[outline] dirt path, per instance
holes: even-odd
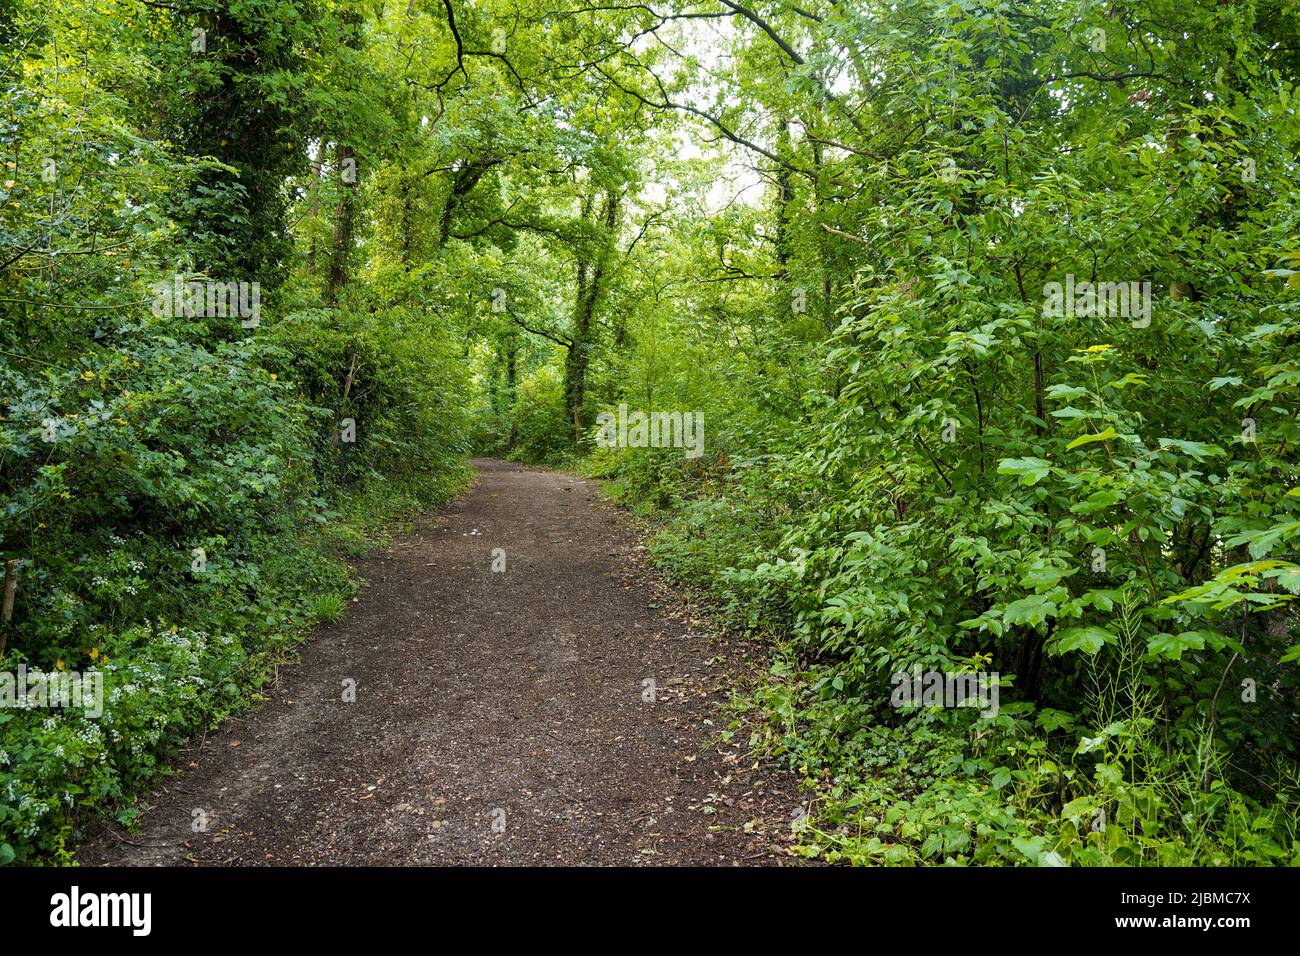
[[[779,864],[797,798],[786,783],[758,775],[736,750],[713,743],[723,721],[715,706],[728,687],[719,653],[736,666],[740,649],[703,636],[680,601],[651,572],[625,517],[601,496],[595,482],[479,459],[477,481],[468,493],[359,565],[368,584],[340,623],[320,629],[304,648],[300,665],[282,669],[271,701],[181,754],[177,773],[147,800],[139,835],[103,831],[82,846],[82,864],[187,865],[379,864]],[[497,547],[505,551],[505,571],[491,570]],[[342,700],[347,680],[355,680],[355,703]],[[207,819],[207,832],[194,832],[198,813]]]

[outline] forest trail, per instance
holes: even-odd
[[[715,864],[793,862],[783,855],[797,798],[788,784],[761,775],[741,750],[716,743],[723,719],[715,706],[730,687],[723,666],[738,667],[744,648],[703,634],[680,599],[655,576],[626,518],[601,495],[595,482],[492,460],[476,460],[477,478],[468,493],[358,564],[367,584],[341,621],[318,629],[303,648],[301,662],[281,669],[267,702],[182,752],[176,773],[142,803],[141,833],[99,832],[84,844],[77,859],[91,865]],[[505,571],[493,571],[494,552],[505,551]],[[355,703],[342,700],[348,680],[355,680]],[[644,701],[647,678],[655,680],[655,701]]]

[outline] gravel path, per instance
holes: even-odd
[[[763,775],[741,751],[715,742],[724,720],[717,709],[735,675],[750,672],[743,645],[708,637],[684,603],[656,577],[626,516],[604,499],[594,481],[479,459],[472,490],[359,564],[366,586],[340,622],[320,629],[304,647],[300,663],[282,670],[268,702],[187,749],[176,762],[178,773],[140,804],[146,808],[138,835],[107,829],[87,840],[77,857],[85,865],[522,865],[753,864],[794,862],[782,854],[798,799],[788,781]],[[354,681],[355,702],[345,702],[345,683]],[[207,829],[195,832],[196,813]]]

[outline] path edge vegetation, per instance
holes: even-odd
[[[4,864],[75,865],[77,844],[94,828],[114,822],[130,833],[145,806],[139,801],[175,770],[174,758],[198,738],[216,730],[227,718],[249,713],[265,700],[280,668],[295,666],[299,653],[320,626],[342,620],[364,581],[353,564],[412,528],[414,520],[468,488],[472,473],[466,469],[436,497],[394,493],[386,487],[339,496],[325,523],[312,522],[286,531],[282,546],[259,556],[264,568],[291,566],[296,570],[276,574],[258,596],[258,615],[234,620],[215,606],[191,608],[175,623],[159,620],[144,637],[186,651],[169,659],[134,660],[121,677],[105,681],[106,706],[117,705],[123,713],[114,720],[118,747],[104,746],[78,755],[58,728],[43,724],[44,735],[33,727],[23,748],[15,748],[6,770],[23,772],[22,758],[61,753],[73,756],[63,774],[45,774],[39,781],[54,794],[71,792],[82,799],[62,804],[41,826],[5,843]],[[148,705],[133,714],[116,698],[143,672],[150,678]],[[106,652],[96,660],[105,667],[111,663]],[[221,635],[216,641],[203,640],[209,632]]]

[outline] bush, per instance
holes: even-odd
[[[547,464],[558,464],[572,457],[572,428],[564,408],[561,376],[558,369],[547,366],[523,377],[519,384],[512,417],[516,438],[513,448],[515,456],[526,461]]]
[[[267,669],[317,620],[337,620],[352,588],[346,567],[333,555],[336,543],[355,555],[369,528],[406,510],[447,499],[465,478],[463,420],[446,399],[430,339],[340,315],[334,334],[313,334],[296,320],[286,321],[267,336],[205,348],[167,337],[148,321],[110,347],[90,349],[36,375],[0,363],[4,400],[0,431],[0,456],[11,491],[0,514],[0,549],[20,560],[16,608],[0,670],[95,672],[104,679],[104,715],[97,720],[69,710],[0,709],[0,862],[64,859],[86,820],[121,806],[190,734],[215,724],[255,693]],[[333,421],[330,369],[353,368],[356,387],[346,408],[359,420],[357,449],[342,453],[330,440]]]

